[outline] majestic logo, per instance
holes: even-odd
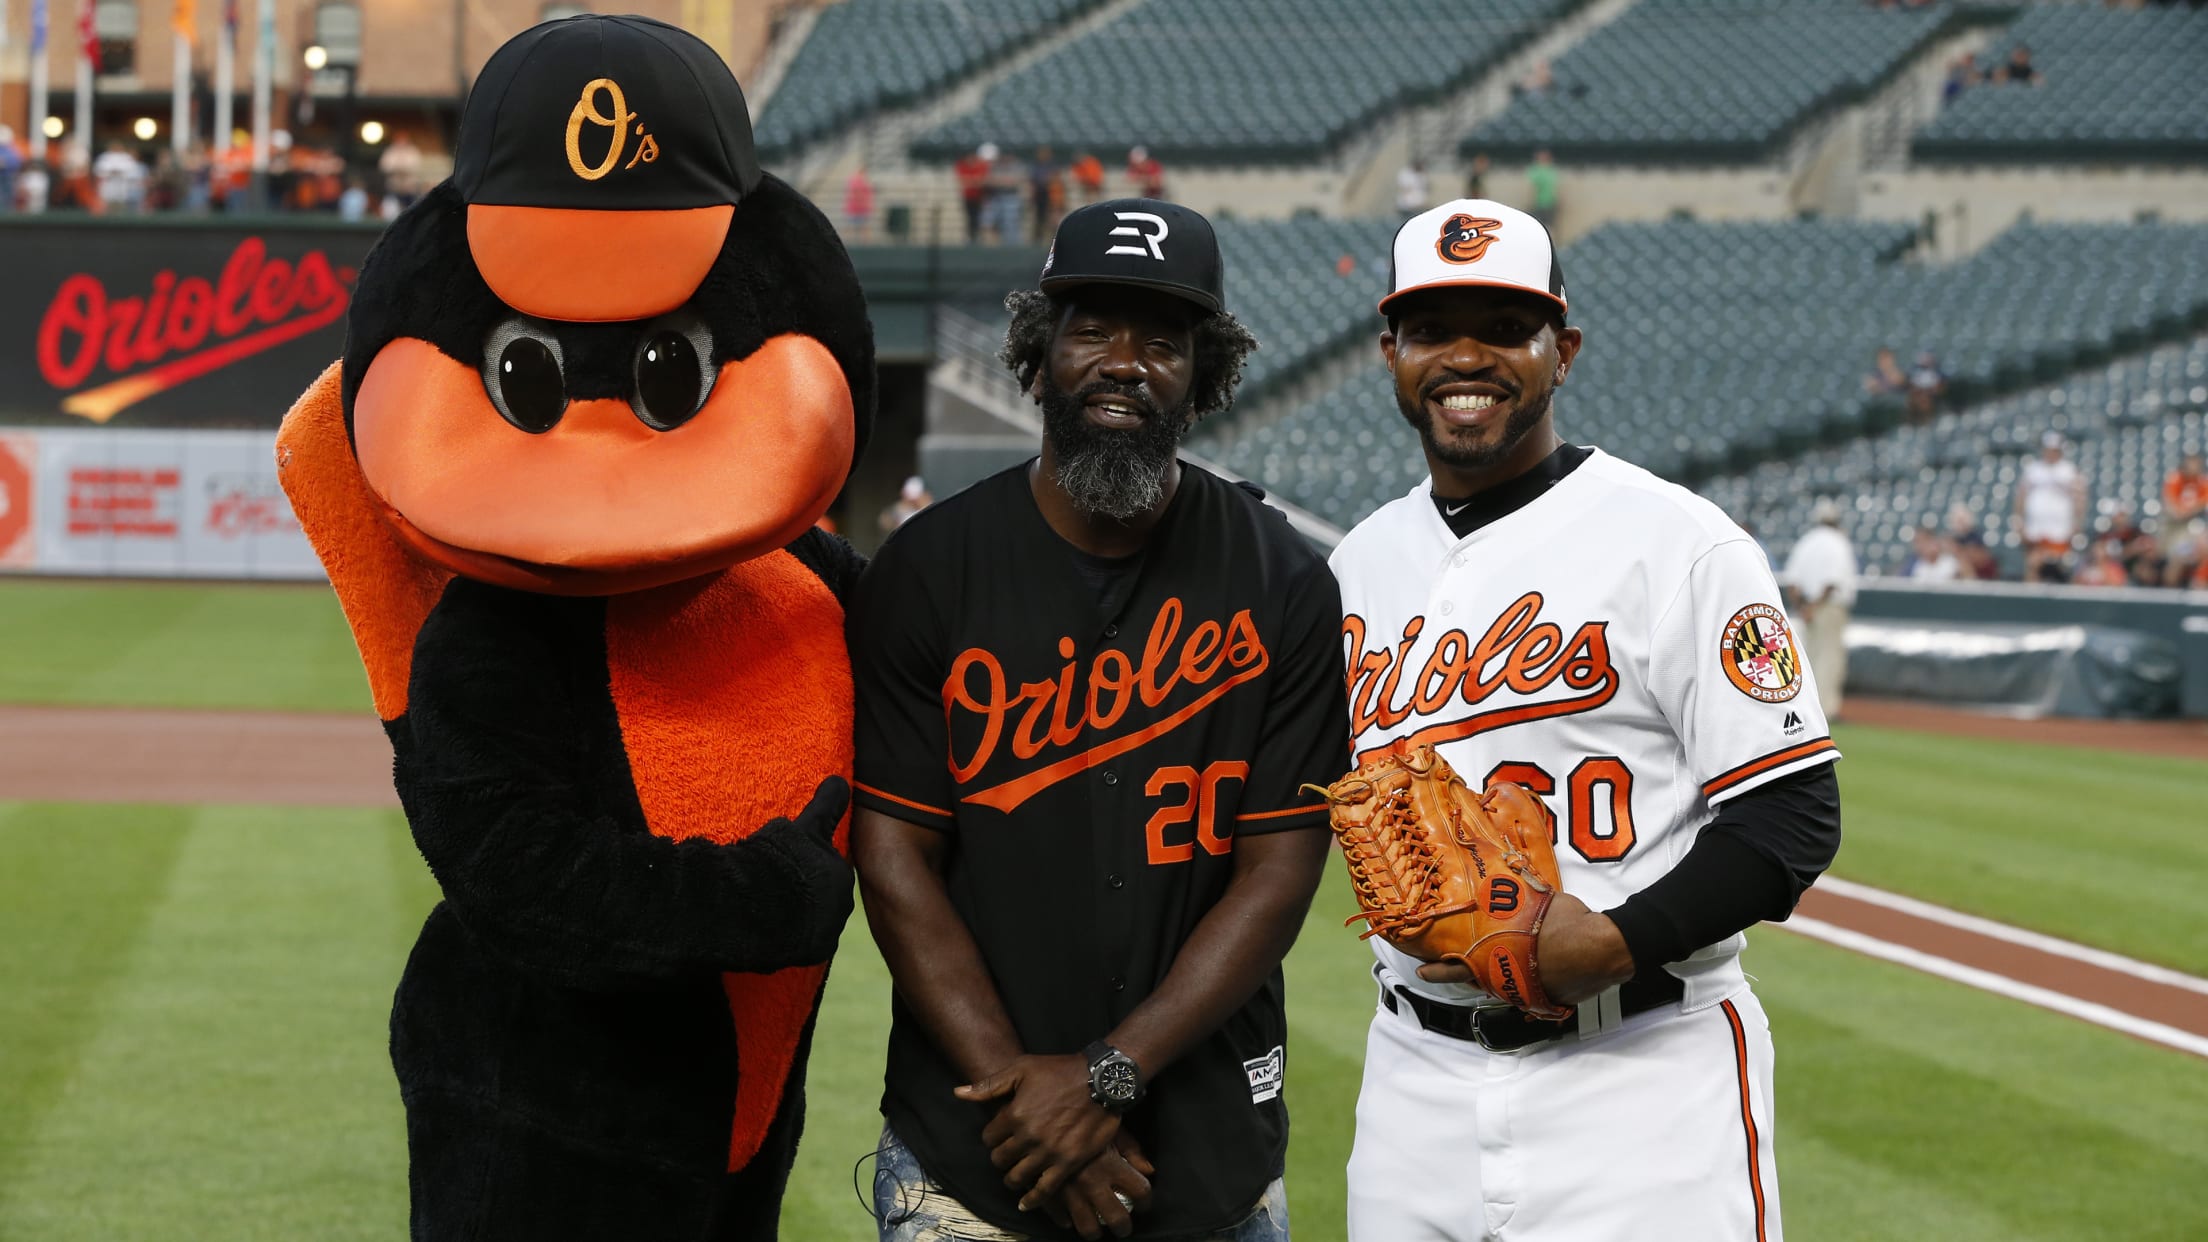
[[[1156,214],[1141,212],[1114,212],[1115,219],[1128,222],[1109,231],[1109,236],[1135,238],[1143,242],[1144,246],[1125,244],[1114,245],[1106,250],[1106,255],[1126,255],[1140,257],[1146,253],[1151,259],[1163,261],[1162,244],[1169,234],[1168,223]]]
[[[1265,1055],[1243,1062],[1253,1103],[1260,1103],[1279,1097],[1284,1079],[1284,1046],[1277,1045]]]
[[[1439,257],[1446,262],[1459,265],[1479,261],[1497,238],[1502,222],[1494,218],[1477,217],[1464,213],[1457,213],[1448,217],[1442,224],[1436,247]]]
[[[1415,716],[1440,716],[1461,706],[1474,710],[1416,729],[1410,742],[1440,744],[1511,725],[1594,710],[1614,697],[1619,683],[1607,646],[1606,622],[1585,622],[1567,638],[1559,624],[1539,619],[1545,600],[1539,592],[1528,592],[1507,606],[1476,640],[1459,628],[1443,632],[1406,688],[1402,681],[1426,623],[1424,615],[1410,618],[1396,644],[1367,651],[1365,619],[1351,613],[1344,621],[1353,734],[1362,737],[1374,729],[1390,730]],[[1504,691],[1510,692],[1505,706],[1483,706]],[[1384,742],[1358,755],[1360,763],[1385,746]]]
[[[638,164],[655,162],[659,155],[659,148],[655,138],[647,132],[637,113],[628,111],[623,89],[611,78],[598,78],[585,85],[568,119],[565,132],[565,149],[570,168],[576,176],[587,181],[596,181],[608,175],[618,165],[625,170]],[[606,153],[597,164],[586,164],[581,149],[582,128],[586,124],[612,130]],[[623,165],[621,159],[627,148],[632,121],[638,141],[634,155]],[[602,112],[598,106],[601,93],[606,97],[611,112]]]
[[[1720,660],[1728,678],[1740,691],[1761,702],[1778,703],[1793,699],[1801,689],[1800,657],[1783,613],[1773,605],[1758,603],[1739,609],[1725,625],[1721,641]]]
[[[1248,610],[1239,611],[1223,626],[1213,619],[1199,622],[1182,637],[1183,604],[1174,597],[1161,606],[1143,646],[1139,665],[1120,649],[1099,650],[1087,668],[1085,694],[1076,688],[1081,671],[1071,636],[1059,639],[1058,653],[1065,662],[1054,678],[1013,685],[997,655],[981,647],[970,648],[955,657],[941,692],[947,716],[955,723],[959,712],[980,717],[983,730],[970,755],[950,757],[951,777],[961,785],[981,774],[1006,742],[1016,760],[1035,760],[1055,751],[1064,753],[1030,772],[963,796],[962,800],[1008,813],[1042,790],[1165,735],[1209,708],[1233,688],[1262,676],[1270,658]],[[1183,688],[1199,691],[1169,714],[1139,729],[1083,746],[1084,739],[1111,731],[1135,701],[1157,710]]]
[[[264,240],[250,236],[238,244],[215,281],[161,270],[145,296],[112,297],[100,279],[83,273],[64,280],[44,313],[35,345],[41,376],[57,390],[78,389],[103,368],[122,377],[95,388],[75,392],[62,401],[63,412],[104,424],[125,408],[184,382],[312,332],[341,318],[349,302],[350,268],[333,268],[325,252],[312,250],[294,262],[269,256]]]
[[[1800,717],[1798,713],[1790,710],[1786,715],[1783,721],[1782,726],[1784,733],[1790,736],[1802,732],[1806,726]]]

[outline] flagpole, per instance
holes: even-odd
[[[226,0],[221,33],[217,46],[214,116],[214,151],[226,154],[232,146],[233,122],[235,20],[235,0]]]
[[[44,126],[49,107],[49,71],[47,45],[48,0],[32,0],[32,36],[30,46],[30,102],[29,131],[31,160],[42,163],[46,158],[48,141]]]
[[[76,68],[76,80],[74,122],[72,144],[81,161],[88,167],[92,156],[92,144],[94,73],[90,46],[80,34]],[[86,5],[89,12],[89,0],[79,0]]]
[[[258,0],[258,11],[252,104],[253,141],[252,160],[254,190],[252,197],[255,208],[268,211],[267,178],[270,162],[272,119],[272,82],[275,66],[275,0]]]
[[[189,37],[181,31],[172,32],[174,61],[173,65],[171,133],[173,151],[180,158],[186,155],[191,137],[191,126],[189,97],[192,69],[191,44]]]

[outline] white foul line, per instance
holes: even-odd
[[[1777,926],[1876,957],[2184,1051],[2208,1059],[2208,1038],[2080,999],[1880,939],[1813,918],[1798,915]]]
[[[2014,927],[1828,875],[1817,880],[1816,888],[1844,898],[1861,901],[2063,958],[2082,962],[2166,986],[2208,995],[2208,980],[2167,968],[2076,943]]]

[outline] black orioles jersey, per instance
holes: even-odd
[[[1324,802],[1299,786],[1336,780],[1348,765],[1346,689],[1340,673],[1338,589],[1321,556],[1251,492],[1184,463],[1179,489],[1127,581],[1104,581],[1051,529],[1034,502],[1027,465],[998,474],[912,518],[890,538],[860,583],[849,618],[858,715],[857,804],[949,835],[949,898],[973,934],[1025,1051],[1073,1054],[1107,1033],[1162,982],[1187,937],[1228,886],[1237,836],[1325,827]],[[1280,1170],[1286,1142],[1283,984],[1278,968],[1224,1025],[1155,1077],[1125,1123],[1159,1166],[1152,1209],[1136,1216],[1139,1237],[1209,1232],[1240,1219]],[[965,1080],[900,1000],[894,1003],[883,1112],[929,1174],[977,1214],[1017,1231],[1052,1237],[1046,1216],[1019,1212],[979,1135],[997,1105],[958,1102],[950,1091]]]

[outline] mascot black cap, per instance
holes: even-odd
[[[465,103],[452,181],[467,206],[468,245],[486,282],[504,303],[529,315],[565,321],[621,321],[664,313],[688,300],[721,251],[735,206],[762,178],[742,89],[719,56],[707,44],[677,27],[642,17],[586,15],[538,25],[505,44],[488,62]],[[585,232],[599,243],[581,251],[558,244]]]

